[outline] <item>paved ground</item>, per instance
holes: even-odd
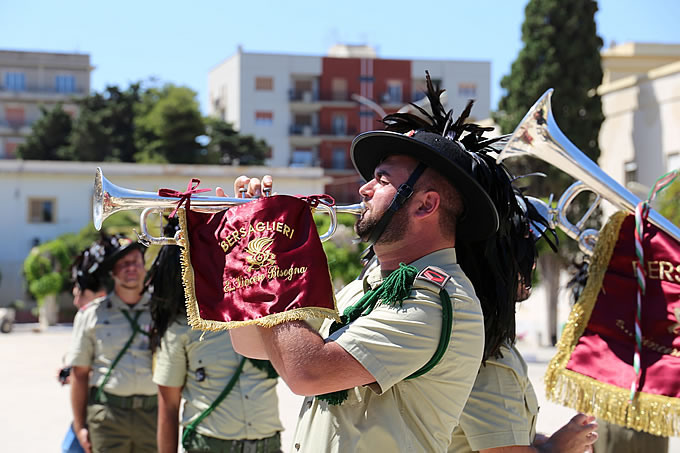
[[[0,334],[0,409],[0,452],[52,453],[60,451],[60,445],[71,418],[68,387],[61,387],[55,379],[56,370],[60,367],[63,356],[69,345],[71,326],[58,326],[49,328],[46,332],[35,333],[31,330],[37,325],[17,325],[11,334]],[[557,429],[573,415],[574,411],[548,402],[544,398],[543,376],[548,361],[554,353],[554,348],[540,347],[535,340],[539,336],[533,331],[526,331],[520,348],[529,362],[530,374],[538,395],[541,406],[541,413],[538,424],[539,431],[550,433]],[[286,430],[283,435],[284,452],[288,450],[296,421],[301,398],[292,394],[282,383],[279,388],[281,418]],[[524,308],[520,314],[521,319],[520,326],[531,325],[530,319],[541,314],[539,307],[529,310]],[[671,452],[680,453],[680,438],[674,438],[671,442]]]

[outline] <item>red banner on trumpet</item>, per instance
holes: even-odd
[[[222,330],[253,324],[269,327],[285,321],[319,318],[339,319],[336,306],[326,257],[317,232],[308,200],[284,195],[277,195],[258,199],[217,213],[204,213],[187,210],[180,210],[180,224],[184,240],[182,257],[183,277],[189,322],[192,327],[205,330]]]
[[[588,273],[588,281],[582,294],[572,311],[558,346],[558,352],[551,362],[546,375],[546,386],[549,397],[567,406],[613,423],[658,435],[675,436],[680,434],[680,323],[680,244],[654,225],[646,223],[642,240],[644,251],[646,289],[642,298],[639,323],[640,359],[640,378],[631,402],[631,383],[637,382],[634,364],[636,329],[637,283],[634,267],[636,260],[634,233],[635,223],[633,216],[620,212],[613,216],[600,234]]]

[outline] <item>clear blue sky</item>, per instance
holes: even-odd
[[[245,51],[323,55],[334,43],[364,43],[374,46],[381,58],[409,58],[483,60],[492,62],[492,109],[501,95],[500,80],[509,70],[521,47],[521,28],[526,0],[428,1],[423,2],[354,0],[336,2],[312,1],[263,1],[197,0],[193,1],[121,0],[110,2],[78,0],[0,0],[0,49],[19,50],[36,50],[89,53],[95,69],[92,73],[92,89],[100,91],[108,84],[127,86],[129,82],[155,76],[161,80],[189,86],[197,91],[204,112],[207,101],[207,76],[210,69],[234,53],[240,43]],[[599,0],[598,31],[607,48],[613,40],[618,43],[630,41],[680,44],[680,0]]]

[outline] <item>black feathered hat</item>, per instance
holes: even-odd
[[[364,179],[371,180],[376,166],[389,155],[402,154],[409,155],[437,171],[449,180],[461,195],[464,205],[464,214],[457,219],[456,238],[469,240],[483,240],[494,234],[499,226],[498,212],[484,185],[486,179],[492,177],[476,154],[496,149],[491,146],[504,137],[486,140],[482,138],[483,133],[493,129],[466,122],[474,101],[469,102],[459,117],[453,122],[452,110],[446,111],[440,101],[440,95],[445,91],[434,87],[426,70],[427,89],[426,93],[431,109],[431,113],[416,104],[410,103],[420,114],[401,112],[388,115],[381,121],[387,126],[385,131],[372,131],[361,134],[354,139],[350,152],[354,166]]]
[[[88,290],[95,292],[103,287],[103,269],[102,264],[106,258],[113,250],[111,243],[111,239],[108,235],[102,234],[102,236],[79,254],[74,261],[71,267],[71,277],[72,281],[81,291]]]
[[[439,172],[448,179],[461,195],[465,207],[463,215],[457,221],[456,234],[458,238],[475,240],[484,239],[490,236],[497,230],[499,222],[498,215],[493,203],[486,192],[473,177],[473,169],[474,162],[470,155],[459,142],[433,132],[421,131],[405,134],[389,131],[372,131],[358,135],[352,143],[351,154],[354,166],[366,181],[373,179],[373,173],[377,165],[389,155],[401,154],[413,157]]]
[[[111,249],[111,253],[108,253],[101,265],[103,269],[107,271],[112,269],[117,261],[134,250],[140,250],[144,254],[145,246],[121,234],[117,234],[109,237],[109,245]]]

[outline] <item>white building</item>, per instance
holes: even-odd
[[[409,102],[421,99],[425,88],[425,70],[429,71],[436,84],[447,90],[449,107],[459,114],[469,99],[476,99],[472,120],[486,118],[490,115],[490,61],[480,61],[379,59],[370,46],[333,46],[328,56],[311,56],[238,52],[211,70],[209,74],[209,113],[234,124],[241,133],[250,134],[267,141],[272,148],[267,164],[278,167],[304,167],[321,166],[333,180],[325,190],[342,202],[356,200],[360,179],[352,168],[349,152],[351,141],[358,133],[384,127],[378,121],[384,113],[394,112]]]
[[[680,168],[680,95],[680,45],[627,43],[602,51],[604,82],[597,90],[601,97],[605,120],[601,128],[599,139],[601,153],[599,164],[602,169],[620,183],[625,185],[640,197],[646,198],[649,189],[658,177],[671,170]]]
[[[0,50],[0,159],[10,159],[15,157],[17,147],[25,141],[25,137],[30,134],[32,125],[42,116],[41,107],[50,109],[60,102],[64,105],[64,110],[73,116],[77,114],[76,98],[88,95],[90,88],[90,72],[94,69],[90,65],[90,57],[86,54],[80,54]]]
[[[0,270],[2,277],[0,284],[0,306],[5,306],[25,296],[22,268],[23,261],[35,244],[51,240],[64,233],[76,233],[92,222],[92,200],[95,168],[101,166],[105,176],[117,185],[125,188],[155,192],[162,187],[184,191],[191,178],[201,178],[201,187],[214,188],[221,185],[227,193],[231,192],[234,179],[241,175],[261,176],[267,173],[274,177],[277,192],[292,194],[321,194],[326,180],[320,168],[273,168],[224,166],[154,165],[123,163],[0,160],[0,193],[4,193],[3,214],[0,218],[0,238],[2,249],[0,256]],[[214,195],[214,190],[200,195]]]

